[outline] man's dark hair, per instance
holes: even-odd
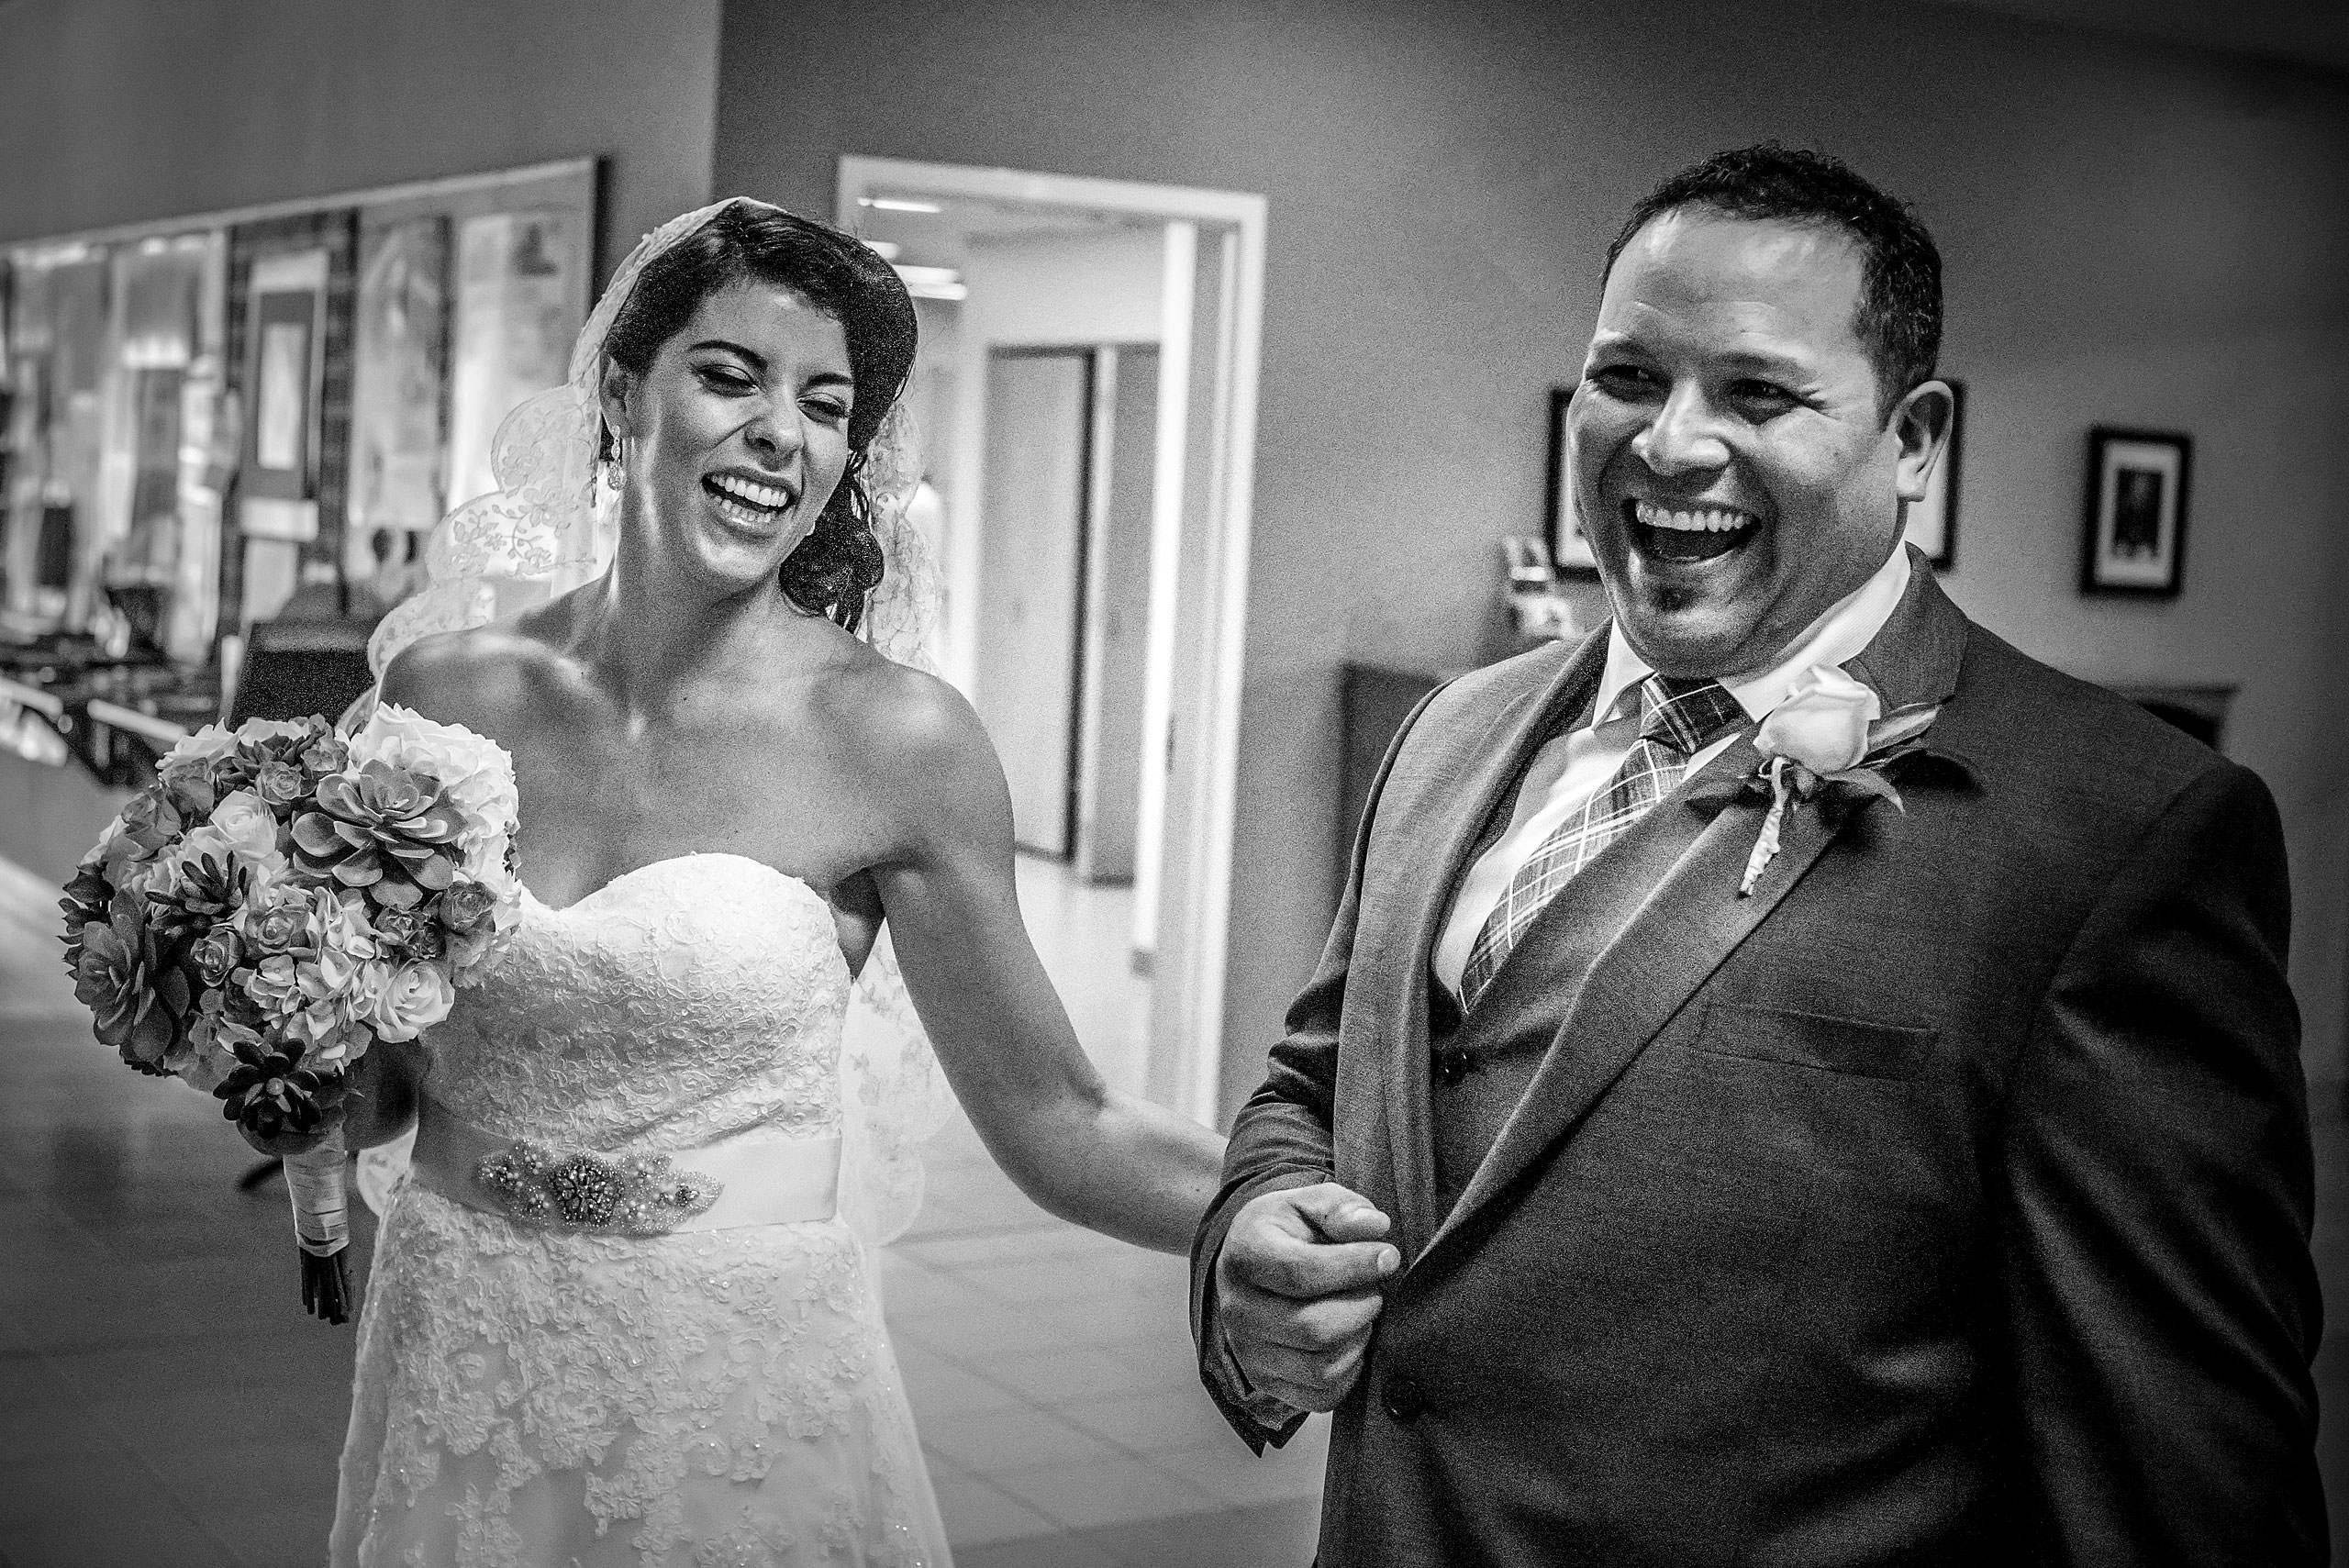
[[[1832,227],[1850,236],[1863,250],[1862,289],[1854,326],[1873,361],[1879,389],[1879,417],[1886,417],[1907,392],[1934,374],[1942,328],[1941,263],[1932,238],[1903,203],[1887,195],[1834,157],[1767,142],[1719,153],[1670,177],[1635,206],[1607,254],[1607,272],[1640,229],[1661,216],[1691,206],[1709,207],[1732,217]]]

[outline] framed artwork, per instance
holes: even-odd
[[[1563,575],[1597,576],[1597,560],[1575,516],[1573,496],[1573,478],[1566,430],[1566,415],[1572,394],[1571,388],[1554,387],[1550,392],[1545,532],[1553,563]]]
[[[2190,439],[2187,435],[2098,427],[2090,430],[2081,593],[2173,598],[2180,591],[2189,482]]]
[[[317,485],[321,334],[328,269],[328,253],[322,249],[266,255],[251,267],[246,339],[244,450],[239,480],[241,531],[250,536],[299,543],[316,537],[318,527]]]
[[[466,217],[456,228],[449,403],[450,416],[444,505],[453,507],[498,487],[490,462],[494,436],[507,414],[529,396],[564,382],[572,343],[583,322],[588,226],[576,212],[550,208],[487,213]]]
[[[1905,503],[1904,539],[1918,547],[1937,572],[1946,572],[1954,565],[1957,519],[1956,506],[1965,406],[1965,389],[1962,381],[1943,377],[1953,393],[1954,406],[1947,446],[1930,480],[1925,496],[1920,501]]]
[[[363,587],[386,607],[417,586],[421,541],[440,517],[448,376],[450,220],[445,214],[430,213],[388,222],[362,220],[357,286],[347,519],[342,562],[345,584]]]

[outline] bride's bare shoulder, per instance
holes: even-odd
[[[996,752],[974,710],[957,690],[942,679],[874,654],[858,660],[826,684],[824,702],[829,726],[843,737],[861,771],[883,795],[924,817],[944,806],[951,817],[1000,797],[1008,798]]]
[[[561,706],[577,677],[571,662],[540,628],[526,621],[504,622],[423,637],[397,655],[384,670],[380,695],[382,701],[405,706],[433,718],[499,734],[522,717]]]

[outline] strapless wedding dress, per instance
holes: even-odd
[[[829,1185],[842,1129],[841,1034],[851,986],[828,904],[806,884],[739,855],[691,855],[648,865],[559,910],[527,895],[508,951],[425,1039],[431,1054],[419,1148],[443,1147],[438,1166],[422,1154],[383,1221],[359,1331],[355,1391],[330,1551],[335,1568],[729,1568],[806,1563],[944,1567],[950,1558],[861,1242],[831,1208]],[[497,1207],[514,1190],[465,1183],[479,1152],[524,1140],[586,1176]],[[543,1222],[548,1190],[574,1223]]]

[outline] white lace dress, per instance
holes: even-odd
[[[335,1568],[723,1568],[814,1563],[943,1567],[950,1558],[860,1241],[841,1218],[636,1237],[539,1228],[454,1201],[414,1178],[404,1184],[381,1229],[359,1333],[355,1392],[331,1547]],[[841,1132],[841,1035],[851,984],[827,904],[806,884],[737,855],[693,855],[644,866],[561,911],[528,896],[508,953],[429,1035],[429,1098],[495,1135],[607,1155],[685,1151],[754,1129],[820,1140]]]

